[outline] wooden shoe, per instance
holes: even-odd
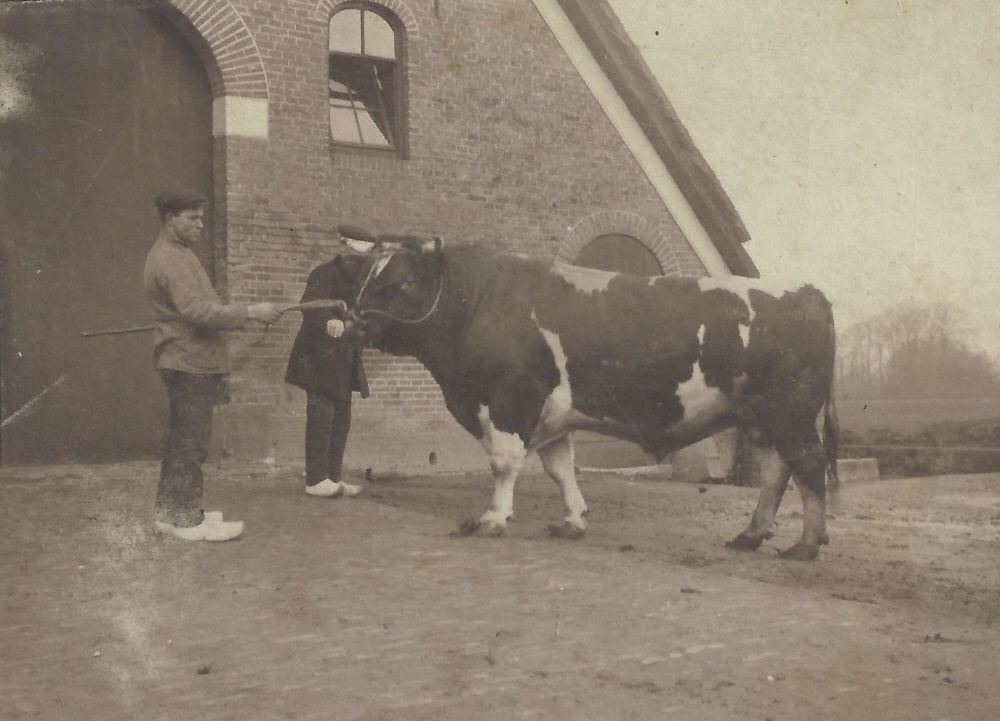
[[[341,481],[340,484],[343,490],[342,493],[343,497],[350,498],[357,496],[363,491],[363,487],[359,485],[349,484]]]
[[[245,527],[243,522],[227,522],[222,520],[222,512],[205,512],[203,521],[195,527],[183,527],[159,521],[154,523],[154,530],[160,534],[169,535],[182,540],[190,541],[223,542],[237,539],[243,532]]]
[[[313,496],[329,498],[337,498],[342,496],[347,498],[354,497],[362,492],[362,487],[357,485],[349,484],[339,481],[334,482],[330,479],[326,479],[315,485],[306,487],[306,493]]]

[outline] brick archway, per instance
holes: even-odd
[[[665,275],[679,275],[681,271],[678,259],[666,236],[656,227],[642,216],[628,211],[601,211],[586,217],[569,230],[562,242],[556,256],[556,262],[573,263],[583,248],[597,237],[612,234],[625,235],[634,238],[648,248],[656,257],[662,268]]]
[[[412,11],[402,0],[365,0],[370,3],[382,6],[394,13],[404,25],[408,37],[419,37],[419,29]],[[316,18],[325,22],[329,21],[337,7],[352,0],[318,0],[316,7]]]
[[[219,98],[225,96],[269,100],[269,85],[259,49],[254,38],[242,17],[229,0],[167,0],[168,4],[187,22],[174,22],[199,53],[209,75],[214,97]]]

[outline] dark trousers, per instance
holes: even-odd
[[[160,370],[160,375],[167,388],[169,400],[169,430],[155,502],[156,520],[186,527],[197,525],[203,520],[202,502],[204,485],[201,467],[209,452],[212,428],[212,416],[218,387],[223,374],[196,374],[173,370]]]
[[[337,399],[317,393],[307,393],[305,446],[306,482],[308,486],[313,486],[328,478],[334,481],[340,480],[344,453],[351,424],[351,396],[344,399]]]

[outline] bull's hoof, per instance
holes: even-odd
[[[749,535],[745,532],[741,532],[738,536],[731,541],[726,542],[725,546],[730,549],[744,551],[750,551],[757,550],[761,545],[763,541],[773,538],[773,532],[767,532],[759,537]]]
[[[452,537],[459,536],[463,537],[476,536],[479,538],[498,538],[506,533],[507,529],[499,524],[488,522],[484,523],[473,518],[467,518],[458,526],[458,530],[452,533]]]
[[[468,537],[474,535],[480,524],[477,520],[469,518],[461,522],[457,530],[449,534],[454,537]]]
[[[781,559],[807,561],[816,559],[819,554],[819,550],[818,546],[811,545],[800,542],[785,551],[779,553]]]
[[[458,531],[454,535],[465,537],[474,536],[484,538],[495,538],[504,536],[506,530],[505,526],[492,522],[483,522],[473,519],[467,519],[460,524]]]
[[[819,541],[819,545],[829,545],[830,543],[830,539],[828,534],[824,533],[823,533]]]
[[[567,521],[560,524],[552,524],[548,526],[547,531],[549,536],[555,538],[562,538],[574,540],[582,537],[585,533],[585,528],[578,526]]]
[[[475,536],[482,538],[496,538],[503,537],[506,532],[506,526],[492,522],[481,522],[475,532]]]

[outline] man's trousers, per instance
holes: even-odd
[[[223,374],[199,374],[163,369],[159,373],[167,388],[169,401],[169,430],[155,502],[156,520],[182,527],[197,526],[203,519],[202,503],[204,482],[201,467],[209,452],[212,429],[212,418],[218,386],[223,378]]]
[[[343,459],[351,423],[351,396],[344,399],[338,399],[318,393],[307,393],[305,446],[306,482],[307,486],[313,486],[327,479],[337,482],[341,477]]]

